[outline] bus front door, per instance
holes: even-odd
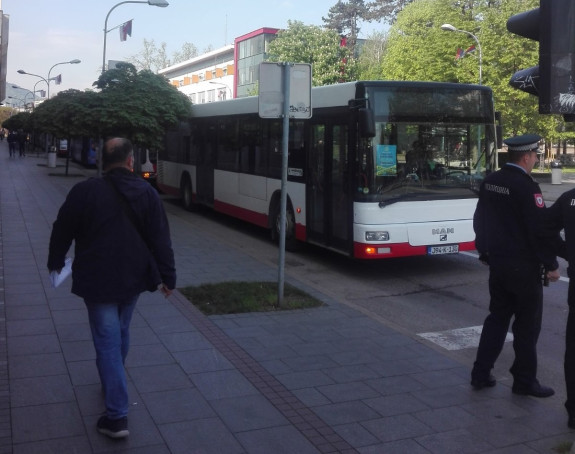
[[[350,236],[349,227],[349,197],[347,172],[348,162],[348,142],[347,125],[331,124],[312,124],[311,148],[308,157],[309,179],[306,186],[307,212],[307,237],[310,242],[329,247],[346,253],[350,250],[349,240]]]

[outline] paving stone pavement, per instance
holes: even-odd
[[[395,331],[381,322],[286,277],[327,304],[322,308],[289,312],[205,317],[178,293],[167,300],[156,294],[142,294],[132,324],[132,347],[126,364],[131,402],[129,439],[115,442],[95,432],[95,425],[103,406],[85,309],[81,300],[70,293],[70,281],[55,289],[51,288],[46,268],[48,242],[52,223],[71,185],[94,173],[71,165],[72,176],[64,176],[63,162],[49,169],[43,155],[9,159],[6,142],[0,142],[0,431],[0,454],[90,453],[173,454],[410,453],[456,454],[467,453],[548,453],[575,440],[575,432],[567,429],[562,402],[512,395],[506,384],[478,392],[469,388],[469,369],[420,341]],[[222,242],[174,214],[174,207],[168,207],[180,286],[227,280],[276,280],[277,269]],[[567,185],[543,185],[546,197],[568,189]]]

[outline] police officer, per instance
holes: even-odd
[[[508,147],[508,162],[498,171],[487,176],[481,185],[478,204],[474,216],[475,242],[481,261],[489,265],[489,283],[490,299],[489,314],[485,320],[471,377],[471,385],[476,389],[495,386],[496,380],[491,371],[503,347],[511,319],[515,317],[512,327],[515,359],[510,370],[514,380],[512,390],[514,394],[548,397],[554,394],[554,390],[539,383],[537,379],[537,359],[536,346],[541,327],[542,315],[542,271],[551,282],[559,278],[558,265],[554,252],[554,240],[542,237],[545,205],[539,185],[529,176],[538,159],[540,135],[526,134],[503,141]]]
[[[562,194],[554,204],[546,210],[547,220],[552,230],[552,234],[564,229],[565,233],[565,243],[559,245],[560,250],[559,255],[567,259],[569,264],[567,272],[569,277],[568,300],[569,311],[566,329],[566,346],[564,360],[564,368],[567,396],[565,404],[568,414],[568,427],[575,429],[575,278],[575,238],[575,188]]]

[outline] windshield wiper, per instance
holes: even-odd
[[[378,204],[380,208],[402,201],[417,198],[423,195],[428,195],[432,193],[428,192],[420,193],[422,192],[418,193],[405,193],[398,196],[392,197],[385,200],[381,200]]]

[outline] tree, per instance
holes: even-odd
[[[348,48],[340,45],[340,37],[335,30],[325,30],[318,26],[306,25],[299,21],[288,21],[287,29],[279,31],[276,39],[271,42],[269,48],[269,61],[299,63],[310,63],[312,67],[312,85],[317,86],[331,84],[355,79],[357,74],[355,61],[350,58],[350,52]]]
[[[369,16],[369,12],[363,0],[352,0],[344,1],[340,0],[329,10],[328,17],[321,17],[327,29],[334,30],[340,35],[344,35],[348,37],[347,44],[350,49],[352,56],[356,56],[355,50],[358,36],[360,30],[358,22],[363,20],[367,20]]]
[[[163,77],[155,74],[148,70],[137,71],[132,64],[121,64],[116,69],[110,70],[101,75],[94,85],[101,90],[101,95],[103,109],[102,114],[98,119],[104,136],[120,136],[130,138],[134,144],[148,148],[160,148],[163,142],[163,138],[166,130],[173,127],[182,119],[186,118],[190,113],[191,104],[188,98],[174,87]]]
[[[27,132],[31,131],[32,127],[31,122],[31,114],[28,112],[20,112],[6,119],[2,123],[2,127],[12,131],[13,130],[23,130]]]
[[[538,0],[504,0],[496,2],[489,0],[464,1],[448,0],[419,0],[408,5],[398,15],[389,32],[386,51],[381,67],[381,77],[386,79],[405,80],[424,80],[466,83],[478,83],[479,70],[478,51],[468,53],[463,58],[455,59],[458,47],[464,50],[477,43],[469,36],[459,32],[447,32],[440,29],[442,24],[449,23],[457,28],[474,34],[481,44],[482,52],[483,84],[488,85],[493,89],[496,110],[501,111],[505,136],[530,132],[536,132],[550,139],[558,136],[561,121],[558,116],[539,115],[537,98],[509,87],[510,76],[519,69],[535,65],[538,59],[537,42],[513,35],[506,30],[506,22],[512,15],[537,7]]]
[[[162,42],[158,48],[153,39],[149,41],[144,39],[143,44],[143,48],[141,52],[128,58],[127,61],[135,66],[139,70],[148,70],[156,72],[171,65],[185,61],[198,56],[198,49],[194,44],[187,42],[183,43],[181,50],[174,52],[171,59],[168,56],[166,43]]]
[[[119,136],[128,138],[137,146],[154,149],[161,147],[165,132],[190,114],[190,101],[164,78],[146,70],[138,72],[133,65],[123,63],[115,69],[104,72],[95,83],[100,92],[90,91],[66,90],[41,104],[31,115],[31,120],[35,129],[61,138],[82,137],[98,137]]]
[[[193,44],[187,42],[183,44],[181,51],[176,51],[173,53],[172,64],[179,63],[193,58],[198,56],[198,48]]]
[[[409,4],[414,0],[376,0],[367,4],[369,12],[369,16],[371,20],[382,21],[390,24],[394,23],[399,13]]]
[[[382,78],[382,61],[385,53],[387,42],[387,33],[381,32],[375,32],[368,36],[365,42],[361,47],[361,50],[358,61],[358,69],[359,79],[364,80],[377,80]]]

